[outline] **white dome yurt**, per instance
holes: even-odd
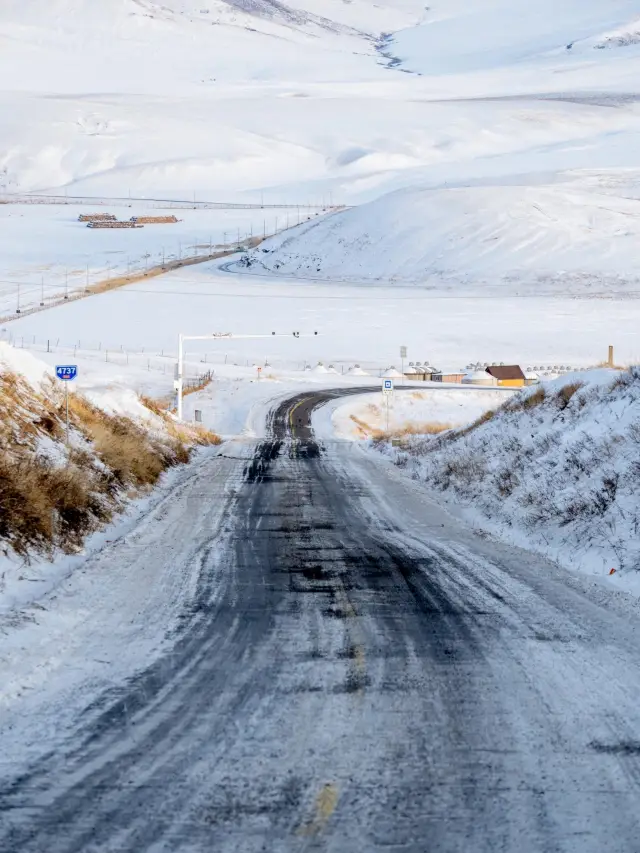
[[[392,366],[381,375],[385,378],[402,378],[402,374],[394,367]]]
[[[473,372],[466,373],[462,379],[462,384],[482,386],[498,386],[498,380],[485,371],[471,371]]]

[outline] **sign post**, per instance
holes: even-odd
[[[57,378],[65,384],[65,397],[66,419],[66,445],[69,446],[69,408],[68,383],[76,379],[77,377],[77,365],[57,365],[55,369]]]
[[[400,349],[400,354],[402,366],[401,373],[402,371],[403,381],[403,385],[404,383],[404,360],[406,359],[407,355],[407,347],[405,346],[401,346]]]
[[[389,433],[389,407],[391,398],[394,392],[394,384],[393,379],[387,378],[383,378],[382,393],[385,399],[386,409],[386,432]]]

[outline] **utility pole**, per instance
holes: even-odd
[[[44,308],[44,275],[42,275],[41,278],[41,297],[40,306]]]
[[[68,386],[68,382],[65,382],[65,395],[66,417],[66,446],[69,447],[69,403]]]
[[[21,313],[20,300],[20,284],[18,281],[17,288],[17,302],[16,313],[19,314]]]

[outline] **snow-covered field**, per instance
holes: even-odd
[[[119,205],[63,204],[58,205],[18,204],[0,205],[0,230],[3,236],[3,250],[0,256],[0,315],[9,315],[19,308],[23,311],[68,291],[69,295],[90,285],[129,273],[139,273],[163,263],[233,247],[251,237],[261,237],[315,215],[315,211],[276,208],[262,209],[171,209],[169,205],[155,206],[133,201],[125,207]],[[174,215],[180,220],[171,224],[150,224],[138,229],[90,229],[77,220],[80,214],[107,212],[124,221],[132,217]]]
[[[407,345],[410,360],[427,361],[443,369],[458,370],[470,362],[522,363],[524,367],[546,364],[591,367],[606,358],[608,344],[615,344],[617,363],[632,363],[640,357],[640,342],[637,335],[640,301],[628,299],[593,300],[556,296],[521,298],[513,294],[489,299],[478,289],[467,295],[382,284],[373,287],[227,274],[213,261],[7,323],[5,333],[21,344],[46,348],[47,339],[71,346],[93,347],[99,359],[107,348],[122,365],[127,350],[140,353],[141,359],[162,354],[176,356],[178,334],[207,334],[218,332],[267,335],[267,340],[226,340],[188,344],[189,357],[207,367],[235,363],[243,367],[267,362],[278,369],[299,370],[320,360],[341,372],[358,363],[374,376],[390,365],[400,366],[399,346]],[[294,339],[293,330],[312,337]],[[285,336],[270,339],[272,330]]]
[[[638,10],[635,0],[567,0],[559,9],[549,0],[533,7],[523,0],[441,1],[433,7],[406,0],[380,6],[368,0],[297,0],[296,4],[135,0],[35,0],[29,4],[8,0],[0,12],[0,132],[5,143],[0,158],[0,189],[11,191],[53,190],[84,194],[285,203],[372,203],[272,241],[273,252],[259,256],[271,272],[344,280],[397,282],[454,287],[482,284],[484,293],[585,295],[638,294],[635,263],[640,175],[635,150],[640,121]],[[121,269],[159,259],[162,249],[174,255],[185,246],[222,240],[226,227],[261,233],[263,217],[191,213],[173,230],[77,235],[66,211],[8,206],[1,215],[10,246],[0,271],[7,307],[17,301],[17,281],[33,299],[42,273],[58,278],[70,267],[73,279],[96,275],[113,260]]]

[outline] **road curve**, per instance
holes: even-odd
[[[236,853],[326,851],[333,853],[552,853],[626,853],[640,849],[640,623],[632,604],[524,552],[489,542],[464,529],[416,487],[347,444],[315,441],[310,422],[312,412],[338,392],[303,393],[279,406],[272,414],[270,438],[257,442],[229,508],[230,545],[220,552],[215,543],[203,553],[198,596],[168,654],[84,714],[65,746],[16,774],[0,788],[0,850],[4,853]]]

